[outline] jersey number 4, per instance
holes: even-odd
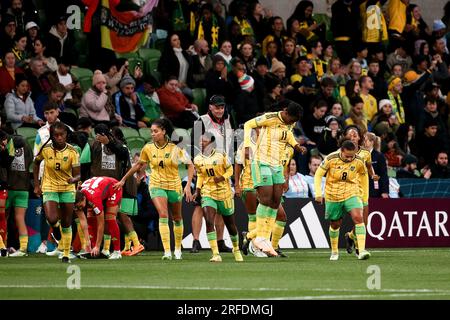
[[[159,166],[162,168],[164,168],[164,162],[161,160],[158,165]]]

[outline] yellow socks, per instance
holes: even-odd
[[[234,251],[239,251],[239,238],[237,234],[233,236],[231,234],[230,236],[232,242],[233,250]]]
[[[331,245],[332,253],[338,253],[338,249],[339,233],[339,228],[335,230],[330,226],[329,230],[329,234]]]
[[[170,245],[170,231],[168,223],[168,218],[159,218],[159,230],[161,238],[161,239],[165,253],[167,253],[171,252]]]
[[[128,234],[129,238],[132,242],[134,247],[137,248],[140,244],[138,236],[136,232],[134,231],[133,231]]]
[[[366,228],[364,223],[362,223],[360,224],[355,225],[356,240],[355,245],[357,244],[359,252],[365,251]]]
[[[181,250],[181,245],[183,236],[184,228],[183,224],[183,220],[179,220],[181,221],[173,221],[173,225],[175,241],[175,250]]]
[[[124,245],[124,249],[122,250],[126,251],[129,251],[131,247],[131,240],[129,234],[130,233],[126,234],[125,233],[124,240],[125,244]]]
[[[218,255],[219,253],[217,242],[217,236],[215,231],[207,233],[208,242],[209,242],[213,255]]]
[[[86,245],[86,239],[85,239],[83,230],[81,226],[80,220],[78,218],[76,219],[75,220],[77,228],[77,232],[80,240],[81,248],[83,250],[85,249]]]
[[[20,247],[19,250],[26,253],[27,251],[28,239],[28,235],[23,235],[19,236]],[[0,242],[0,246],[1,248],[1,244]]]
[[[71,242],[72,238],[72,227],[70,226],[66,228],[62,228],[61,239],[60,244],[62,241],[63,251],[63,256],[68,258],[70,253]]]
[[[1,235],[0,236],[0,249],[6,249],[6,247],[3,241],[3,239]]]
[[[249,233],[256,229],[256,214],[248,214],[248,231]]]
[[[110,251],[111,237],[111,235],[104,234],[103,241],[103,250]]]
[[[272,241],[271,239],[272,247],[275,249],[277,249],[280,240],[283,235],[286,223],[285,221],[276,221],[272,229]]]
[[[61,236],[61,240],[60,238],[57,248],[58,250],[63,251],[64,249],[64,247],[62,235],[62,227],[58,221],[58,226],[55,225],[55,229],[56,227],[60,229]]]

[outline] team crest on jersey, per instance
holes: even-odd
[[[170,157],[170,153],[166,153],[165,156],[165,158],[169,158]]]
[[[153,158],[156,158],[156,156],[157,155],[153,154]]]
[[[213,161],[213,164],[214,166],[217,165],[217,161]]]
[[[68,157],[66,155],[63,159],[63,161],[67,161],[68,159]]]
[[[353,167],[352,165],[350,168],[351,171],[354,171],[355,169],[354,165]]]

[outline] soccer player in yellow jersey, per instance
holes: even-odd
[[[257,236],[254,242],[255,246],[270,256],[278,256],[269,241],[270,236],[280,203],[285,179],[283,172],[282,160],[282,153],[288,143],[298,151],[303,153],[307,150],[298,144],[289,126],[299,120],[302,114],[302,107],[297,103],[290,101],[287,105],[287,109],[279,112],[267,113],[246,122],[244,126],[244,138],[245,158],[249,160],[251,135],[252,129],[260,127],[260,133],[258,137],[255,153],[251,158],[252,162],[251,169],[253,183],[257,191],[259,202],[256,213],[257,215]]]
[[[362,210],[363,206],[360,193],[360,185],[361,181],[367,174],[366,166],[363,159],[356,155],[357,149],[353,142],[347,140],[342,143],[341,149],[327,156],[316,172],[314,182],[316,196],[314,200],[320,204],[324,203],[321,194],[321,185],[322,177],[326,175],[325,196],[325,218],[330,221],[330,226],[329,233],[332,251],[330,259],[333,261],[338,260],[339,256],[338,248],[339,232],[344,215],[349,213],[355,225],[355,229],[356,237],[360,251],[358,259],[362,260],[370,258],[370,253],[365,250],[365,246],[366,228],[363,219]]]
[[[150,195],[159,215],[159,228],[164,250],[164,254],[161,260],[172,260],[172,256],[170,244],[170,235],[168,209],[169,204],[172,213],[174,228],[175,246],[174,255],[176,260],[182,260],[181,244],[184,230],[181,210],[183,194],[178,166],[182,164],[188,165],[188,180],[184,192],[187,202],[192,201],[192,196],[190,188],[194,172],[194,167],[187,152],[170,141],[170,137],[174,130],[171,122],[167,119],[157,119],[152,124],[151,128],[153,143],[146,144],[142,150],[139,162],[134,165],[118,183],[114,185],[115,189],[123,187],[126,180],[139,170],[147,163],[151,170],[149,190],[150,188]]]
[[[364,178],[360,185],[360,190],[363,203],[363,212],[364,222],[366,226],[367,224],[368,215],[369,211],[368,207],[369,195],[369,177],[371,177],[374,181],[378,181],[380,177],[375,174],[372,164],[371,153],[366,149],[362,147],[363,143],[363,139],[361,131],[359,127],[354,125],[352,125],[345,128],[343,135],[344,139],[350,140],[354,143],[357,148],[357,155],[364,160],[368,173]],[[352,231],[345,234],[347,245],[347,252],[352,253],[354,246],[357,256],[358,254],[358,250],[354,228]]]
[[[75,198],[76,184],[80,179],[80,171],[79,156],[76,150],[65,141],[67,141],[68,127],[61,122],[56,122],[50,128],[50,137],[40,150],[35,159],[33,170],[34,182],[34,191],[37,196],[43,195],[44,210],[46,215],[47,220],[53,228],[58,228],[58,219],[61,219],[63,250],[62,262],[69,263],[69,256],[72,237],[72,217]],[[39,168],[40,164],[44,159],[45,163],[41,187],[39,183]]]
[[[233,246],[233,254],[237,262],[243,261],[239,248],[239,238],[234,216],[234,199],[230,183],[230,179],[233,174],[233,167],[226,154],[217,152],[215,148],[215,137],[211,134],[207,132],[201,136],[200,146],[201,144],[202,153],[196,156],[194,160],[195,167],[197,171],[197,178],[196,191],[194,195],[194,199],[201,194],[201,204],[206,222],[206,228],[208,240],[210,244],[213,255],[210,262],[221,262],[222,259],[219,253],[215,228],[215,218],[217,213],[222,215],[225,224],[229,232]]]

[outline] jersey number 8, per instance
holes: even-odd
[[[344,181],[347,180],[347,172],[343,172],[342,175],[341,179]]]

